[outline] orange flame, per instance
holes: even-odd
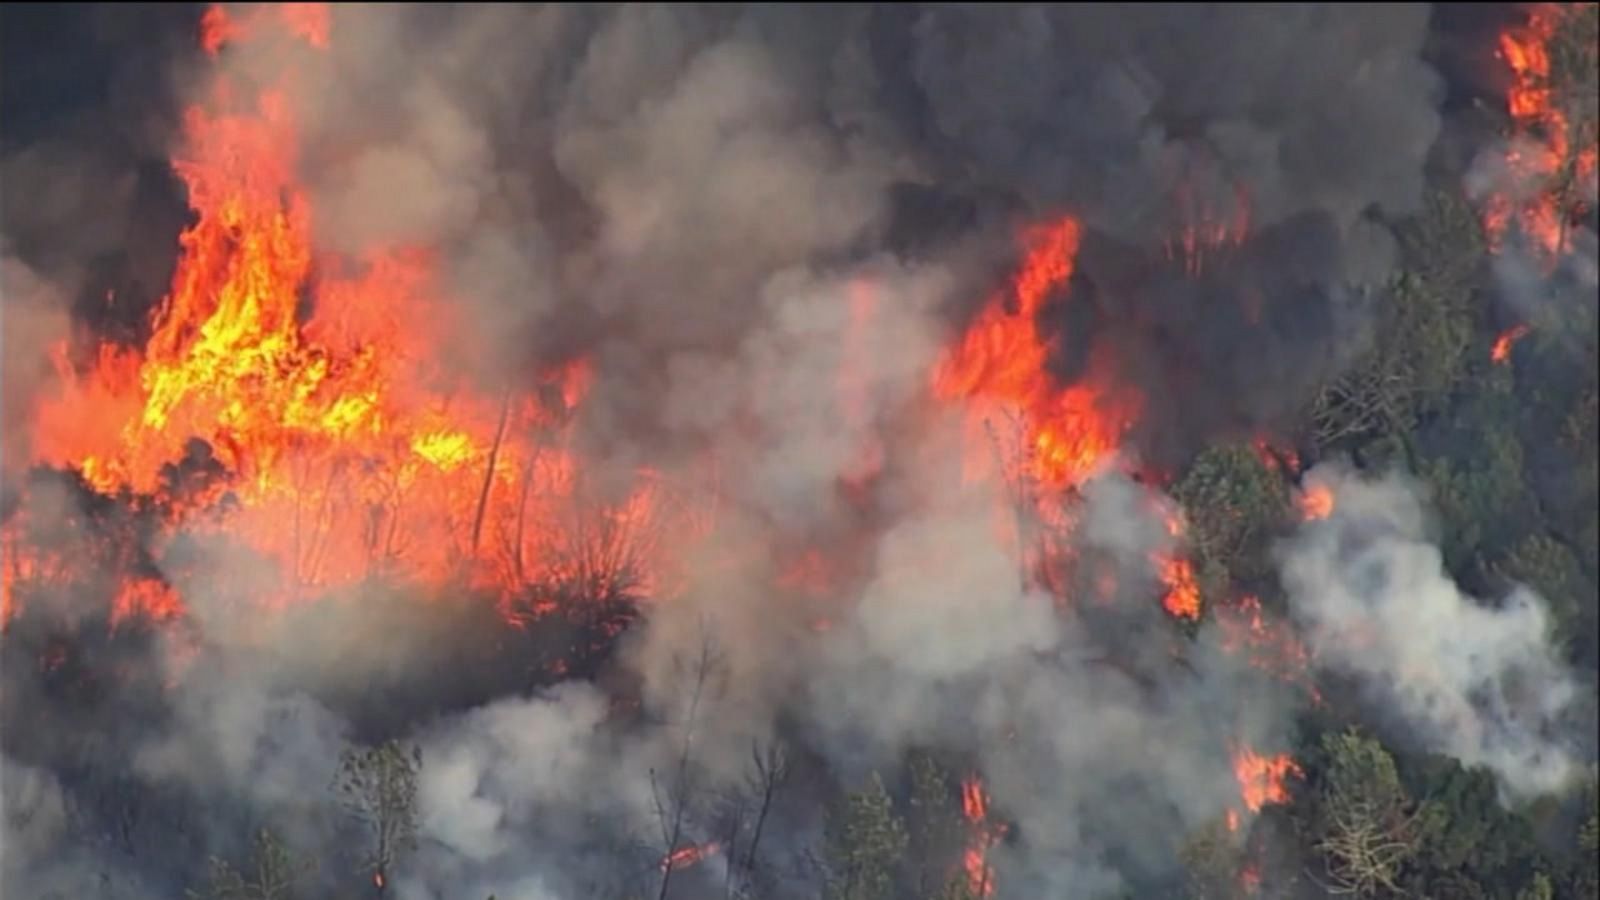
[[[684,846],[673,851],[665,856],[660,863],[661,871],[675,870],[689,867],[720,851],[722,845],[718,842],[712,842],[704,844]]]
[[[1028,252],[1008,294],[993,298],[935,370],[934,387],[937,397],[970,401],[974,414],[971,421],[981,436],[989,413],[997,407],[1021,416],[1025,433],[1021,471],[1006,474],[1029,478],[1048,487],[1073,486],[1099,470],[1116,451],[1138,411],[1138,399],[1126,391],[1114,391],[1090,380],[1060,388],[1054,385],[1046,367],[1052,348],[1035,321],[1051,292],[1066,284],[1072,275],[1081,231],[1076,219],[1066,218],[1027,233]],[[972,442],[977,454],[969,458],[968,473],[985,470],[990,448],[986,439]]]
[[[1309,521],[1326,519],[1333,513],[1335,506],[1335,495],[1328,485],[1320,483],[1312,483],[1306,485],[1296,502],[1303,519]]]
[[[1514,344],[1529,332],[1529,326],[1525,324],[1519,324],[1503,332],[1497,336],[1491,347],[1490,357],[1492,362],[1496,364],[1504,364],[1509,361],[1512,348]]]
[[[360,260],[319,256],[313,248],[313,212],[297,178],[298,140],[287,75],[251,90],[219,74],[208,102],[185,112],[183,148],[173,166],[186,184],[197,221],[180,236],[182,255],[142,353],[101,345],[81,372],[69,367],[64,346],[55,355],[63,375],[60,391],[36,410],[35,444],[42,462],[75,468],[102,493],[126,488],[163,499],[173,523],[196,527],[193,517],[228,496],[227,530],[277,565],[283,596],[354,582],[384,570],[435,585],[464,574],[471,583],[510,593],[535,584],[610,590],[631,578],[649,583],[648,563],[657,553],[661,483],[651,476],[617,502],[579,504],[581,481],[561,438],[589,378],[582,360],[545,373],[537,392],[483,391],[465,377],[444,372],[438,362],[457,325],[435,292],[431,255],[419,248],[373,247]],[[314,48],[327,47],[331,14],[325,4],[256,5],[236,13],[214,6],[201,21],[201,44],[212,54],[275,29]],[[133,586],[117,602],[120,613],[165,616],[182,607],[176,599]]]
[[[1284,622],[1266,619],[1259,598],[1246,594],[1234,604],[1218,607],[1216,618],[1223,639],[1221,645],[1224,652],[1245,654],[1247,663],[1252,667],[1304,688],[1314,704],[1320,704],[1322,699],[1319,691],[1311,681],[1310,653]]]
[[[1514,143],[1506,158],[1507,167],[1517,182],[1537,189],[1525,200],[1502,193],[1490,197],[1485,205],[1484,222],[1492,250],[1499,251],[1513,222],[1549,265],[1570,246],[1567,215],[1591,201],[1595,190],[1595,135],[1578,136],[1562,104],[1552,77],[1550,45],[1566,17],[1577,13],[1578,4],[1536,4],[1530,8],[1526,23],[1509,28],[1499,36],[1497,54],[1510,71],[1512,81],[1506,100]],[[1582,142],[1574,153],[1574,140]]]
[[[1000,839],[1006,831],[1004,823],[991,823],[988,819],[988,796],[979,776],[973,775],[963,780],[961,787],[963,814],[972,827],[970,840],[963,854],[963,867],[970,889],[974,896],[985,897],[993,895],[995,888],[994,874],[987,861],[988,852]]]
[[[1181,558],[1163,558],[1158,560],[1160,578],[1168,588],[1161,602],[1167,613],[1175,618],[1197,621],[1201,613],[1201,598],[1192,565],[1189,560]]]
[[[1304,778],[1304,772],[1288,753],[1265,756],[1246,746],[1237,746],[1232,751],[1233,767],[1244,808],[1252,813],[1258,813],[1265,805],[1287,804],[1291,800],[1286,780],[1291,777]],[[1232,819],[1233,827],[1237,826],[1237,819]]]

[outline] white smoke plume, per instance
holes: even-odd
[[[1463,594],[1444,568],[1439,549],[1428,540],[1426,511],[1416,486],[1400,475],[1366,479],[1330,463],[1313,470],[1306,478],[1329,486],[1337,500],[1330,518],[1309,522],[1281,548],[1281,569],[1292,612],[1320,665],[1356,678],[1365,690],[1399,715],[1416,741],[1429,749],[1492,769],[1510,795],[1524,797],[1561,788],[1573,774],[1575,762],[1563,740],[1562,715],[1577,694],[1577,684],[1551,644],[1549,610],[1544,601],[1524,586],[1495,602]]]

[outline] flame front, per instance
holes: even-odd
[[[1553,63],[1553,42],[1568,16],[1593,15],[1593,4],[1535,4],[1529,9],[1526,22],[1507,29],[1499,36],[1497,54],[1512,76],[1505,103],[1511,122],[1511,145],[1503,162],[1516,185],[1515,192],[1501,191],[1488,198],[1484,211],[1484,222],[1492,250],[1499,251],[1513,226],[1530,242],[1535,253],[1549,266],[1570,248],[1570,217],[1593,204],[1596,191],[1597,139],[1594,116],[1579,117],[1576,123],[1564,106]],[[1590,46],[1585,64],[1592,69],[1596,50]]]
[[[1129,391],[1112,389],[1092,377],[1075,385],[1057,386],[1046,369],[1053,346],[1041,333],[1037,319],[1051,293],[1066,284],[1072,276],[1081,233],[1077,220],[1067,217],[1026,234],[1027,256],[1008,293],[992,298],[934,373],[935,394],[942,399],[968,402],[974,434],[968,458],[968,475],[988,471],[992,448],[987,438],[989,424],[998,412],[1020,418],[1024,439],[1017,460],[1004,461],[1008,478],[1025,478],[1051,488],[1072,487],[1101,469],[1115,453],[1138,414],[1139,400]]]
[[[1258,813],[1264,806],[1287,804],[1291,799],[1287,784],[1289,777],[1304,778],[1304,772],[1291,756],[1285,753],[1269,756],[1263,755],[1246,746],[1237,746],[1232,751],[1233,768],[1244,808],[1251,813]],[[1230,815],[1230,826],[1236,828],[1238,819]]]
[[[227,534],[276,564],[280,598],[358,581],[384,571],[434,585],[457,577],[510,592],[532,583],[556,592],[607,592],[645,579],[660,484],[649,478],[620,503],[578,505],[579,480],[562,435],[589,375],[582,360],[542,373],[543,389],[530,395],[482,386],[442,368],[439,351],[457,334],[448,303],[439,296],[428,251],[409,247],[371,247],[357,260],[317,254],[313,240],[314,215],[296,176],[299,147],[288,74],[255,89],[230,80],[223,68],[204,103],[185,112],[183,149],[175,161],[197,220],[181,237],[181,258],[142,352],[95,346],[86,365],[70,366],[65,345],[55,352],[63,385],[36,410],[35,443],[41,462],[77,469],[96,490],[158,496],[174,525],[196,528],[201,514],[225,508]],[[215,6],[202,20],[202,46],[219,60],[230,47],[276,32],[309,52],[328,45],[331,13],[325,4],[257,6],[236,14]],[[149,585],[124,590],[118,612],[168,616],[177,600]]]
[[[1005,833],[1004,823],[990,822],[988,797],[980,776],[972,775],[962,781],[961,789],[963,814],[970,826],[970,836],[963,854],[963,867],[970,892],[977,897],[993,896],[995,888],[994,873],[987,860],[989,851]]]
[[[1509,362],[1512,348],[1514,344],[1528,333],[1530,329],[1527,325],[1523,324],[1513,327],[1499,334],[1491,345],[1490,359],[1494,364],[1504,364]]]
[[[689,867],[721,851],[721,845],[718,841],[704,844],[690,845],[679,848],[663,857],[660,865],[661,871],[677,870]]]

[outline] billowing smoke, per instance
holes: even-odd
[[[1519,587],[1497,602],[1485,602],[1463,593],[1445,571],[1440,552],[1427,538],[1425,513],[1416,488],[1399,476],[1368,480],[1328,464],[1307,475],[1332,486],[1338,505],[1329,519],[1312,522],[1282,548],[1281,565],[1292,611],[1320,664],[1353,677],[1375,700],[1396,713],[1411,737],[1427,748],[1493,770],[1508,791],[1527,797],[1559,787],[1571,777],[1575,762],[1567,738],[1574,733],[1571,723],[1562,723],[1579,688],[1551,642],[1549,606],[1527,587]]]
[[[1395,253],[1388,225],[1417,207],[1438,122],[1439,79],[1421,59],[1427,7],[909,7],[627,7],[335,6],[325,51],[284,36],[224,48],[215,64],[245,85],[283,70],[318,252],[349,263],[374,246],[430,253],[445,317],[407,334],[429,345],[386,348],[421,374],[465,373],[489,395],[530,386],[550,366],[587,359],[596,379],[574,427],[577,457],[605,495],[647,464],[664,485],[715,483],[716,523],[705,533],[661,536],[688,573],[625,629],[597,602],[534,628],[509,627],[464,579],[428,590],[381,578],[265,616],[253,602],[275,575],[223,528],[162,533],[163,508],[55,474],[26,483],[29,534],[94,571],[29,604],[6,637],[5,882],[23,895],[171,896],[210,855],[239,859],[249,833],[267,823],[344,865],[360,838],[326,799],[345,744],[403,737],[421,746],[418,849],[393,874],[398,897],[579,900],[655,882],[666,846],[721,842],[763,747],[794,746],[799,780],[765,825],[772,900],[814,888],[823,814],[813,801],[932,746],[980,772],[1012,830],[993,854],[1012,897],[1156,892],[1172,884],[1174,851],[1188,831],[1241,810],[1229,748],[1287,749],[1302,696],[1238,658],[1214,620],[1183,633],[1161,609],[1157,559],[1184,552],[1171,501],[1108,463],[1075,489],[1061,550],[1097,566],[1058,592],[1038,584],[1019,545],[1026,485],[964,477],[974,443],[961,411],[928,402],[929,371],[1015,264],[1017,227],[1070,213],[1085,228],[1075,276],[1040,315],[1060,384],[1092,376],[1137,389],[1143,401],[1125,461],[1175,462],[1207,441],[1270,430],[1360,350]],[[1421,509],[1400,486],[1340,480],[1335,518],[1306,526],[1283,550],[1292,611],[1324,666],[1358,677],[1428,745],[1494,767],[1514,793],[1557,787],[1571,763],[1552,734],[1572,686],[1546,646],[1541,606],[1523,592],[1494,609],[1459,594],[1423,537]],[[83,197],[146,211],[94,168],[66,181],[42,141],[6,149],[6,455],[29,453],[13,432],[54,371],[9,347],[140,320],[147,311],[82,305],[91,250],[57,240],[61,221],[93,220]],[[79,608],[132,560],[179,591],[188,614],[175,623],[112,622]],[[212,101],[201,61],[172,50],[161,103]],[[685,897],[718,884],[730,861],[713,855],[677,881]],[[44,217],[14,214],[18,184],[33,181],[53,200]],[[170,472],[173,484],[216,465],[203,445]],[[789,571],[811,551],[831,564],[809,581]],[[26,485],[7,466],[7,515]],[[311,876],[320,887],[349,882],[340,869]],[[172,252],[129,250],[144,267]]]

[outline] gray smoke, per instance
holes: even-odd
[[[643,463],[689,483],[714,456],[721,505],[713,534],[683,548],[691,583],[623,637],[609,683],[572,682],[530,693],[537,676],[472,669],[472,629],[384,585],[260,626],[247,603],[257,574],[227,541],[194,537],[170,576],[196,612],[194,644],[145,648],[144,662],[182,658],[148,720],[129,724],[128,776],[143,789],[182,792],[217,832],[285,819],[298,846],[344,848],[345,835],[319,803],[342,741],[376,733],[413,737],[423,745],[421,848],[396,877],[401,897],[581,898],[658,877],[660,787],[692,737],[695,796],[723,794],[746,775],[750,745],[784,737],[845,784],[929,744],[972,759],[1016,832],[996,854],[1017,896],[1083,895],[1160,883],[1185,832],[1237,804],[1228,746],[1285,749],[1295,697],[1223,650],[1213,625],[1187,641],[1160,611],[1150,554],[1172,550],[1154,492],[1114,474],[1085,485],[1072,548],[1105,559],[1115,590],[1056,598],[1022,586],[1015,548],[1000,537],[997,486],[962,482],[963,430],[955,412],[927,409],[927,372],[1012,259],[1016,227],[1069,212],[1087,227],[1077,284],[1045,313],[1061,378],[1078,376],[1090,345],[1112,346],[1115,378],[1143,389],[1148,403],[1136,451],[1149,456],[1275,420],[1357,349],[1367,300],[1392,263],[1386,222],[1414,208],[1437,124],[1437,78],[1420,60],[1426,7],[1206,7],[504,7],[337,6],[327,53],[275,41],[224,51],[221,64],[241,79],[293,65],[292,100],[320,250],[352,257],[375,245],[421,245],[437,253],[451,317],[442,368],[503,386],[542,364],[589,356],[598,378],[579,425],[585,465],[616,475]],[[62,783],[27,775],[7,828],[22,847],[76,847],[58,822]],[[793,550],[811,546],[840,563],[823,599],[773,585]],[[1440,739],[1487,762],[1526,762],[1534,745],[1486,731],[1461,737],[1459,702]],[[1243,243],[1208,250],[1200,270],[1170,250],[1187,229],[1248,217]],[[794,863],[818,835],[817,810],[789,809],[774,824],[773,854]],[[198,836],[146,863],[184,872],[181,854],[239,849]],[[1493,660],[1525,661],[1538,620],[1531,607],[1507,615],[1525,641]],[[971,211],[954,226],[922,220],[910,197]],[[715,647],[702,708],[688,715],[698,653]],[[714,815],[697,806],[685,837],[715,840]],[[44,885],[55,873],[31,869],[11,884]],[[184,62],[185,100],[205,85]]]
[[[1577,694],[1577,684],[1550,641],[1550,618],[1546,602],[1524,586],[1493,603],[1463,594],[1444,569],[1440,552],[1427,538],[1425,513],[1415,488],[1399,475],[1367,480],[1330,464],[1308,472],[1307,479],[1330,486],[1338,504],[1328,520],[1310,522],[1281,549],[1282,574],[1293,614],[1320,665],[1356,677],[1373,698],[1397,712],[1415,740],[1426,747],[1493,770],[1511,795],[1528,796],[1559,789],[1573,776],[1575,764],[1562,718]]]

